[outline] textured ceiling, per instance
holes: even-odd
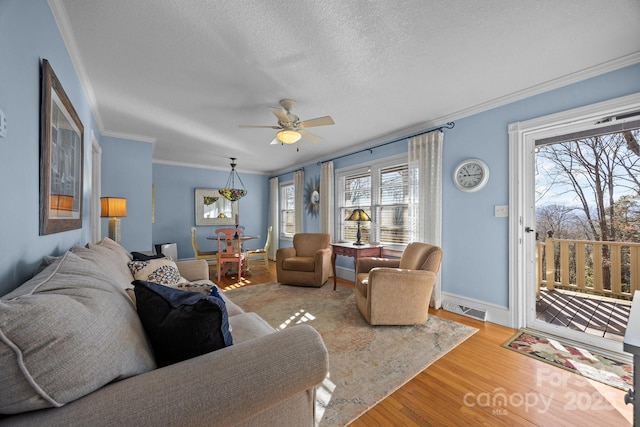
[[[460,0],[452,1],[430,0],[322,0],[273,1],[265,0],[48,0],[88,95],[103,134],[154,142],[153,160],[228,169],[229,157],[237,157],[238,171],[273,173],[400,136],[571,81],[640,61],[640,2],[636,0]],[[298,101],[294,112],[303,120],[331,114],[336,125],[309,129],[324,139],[318,144],[305,140],[292,146],[271,145],[275,129],[239,129],[240,124],[276,125],[276,119],[268,109],[284,97]]]

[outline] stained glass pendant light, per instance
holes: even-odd
[[[231,158],[231,172],[228,179],[225,187],[220,189],[219,190],[220,195],[226,199],[233,202],[238,200],[245,196],[247,192],[242,181],[239,176],[235,170],[236,164],[235,162],[236,158]],[[236,175],[242,188],[236,188],[235,183],[235,179]]]

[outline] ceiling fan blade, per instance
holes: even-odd
[[[279,122],[288,123],[289,123],[289,118],[285,109],[281,107],[269,107],[269,109],[277,118]]]
[[[321,142],[323,138],[319,136],[308,131],[304,129],[300,130],[299,131],[303,138],[304,138],[314,143]]]
[[[239,125],[240,128],[262,128],[277,129],[281,129],[281,127],[280,126],[266,125]]]
[[[331,125],[335,124],[331,116],[322,116],[324,117],[320,117],[303,121],[299,124],[306,128],[309,127],[320,126]]]

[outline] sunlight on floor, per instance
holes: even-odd
[[[325,410],[328,405],[330,401],[334,391],[337,385],[330,380],[330,373],[326,373],[328,374],[321,384],[317,386],[316,391],[315,414],[316,412],[316,426],[322,420]]]
[[[314,320],[316,317],[302,309],[298,311],[281,324],[277,329],[281,330],[287,327],[293,322],[294,325],[304,323],[311,320]]]
[[[228,285],[224,287],[220,288],[220,285],[216,285],[223,291],[229,290],[233,289],[236,289],[251,285],[253,284],[253,281],[247,278],[243,277],[242,277],[240,281],[236,283]]]

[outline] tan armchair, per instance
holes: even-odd
[[[358,309],[370,325],[401,325],[422,324],[427,321],[429,304],[442,256],[442,248],[424,243],[414,242],[407,246],[400,259],[370,258],[359,258],[356,268],[355,298]]]
[[[276,261],[277,279],[279,283],[294,285],[314,287],[321,287],[328,279],[332,271],[331,262],[331,235],[322,233],[299,233],[294,235],[292,247],[279,248],[276,253]]]

